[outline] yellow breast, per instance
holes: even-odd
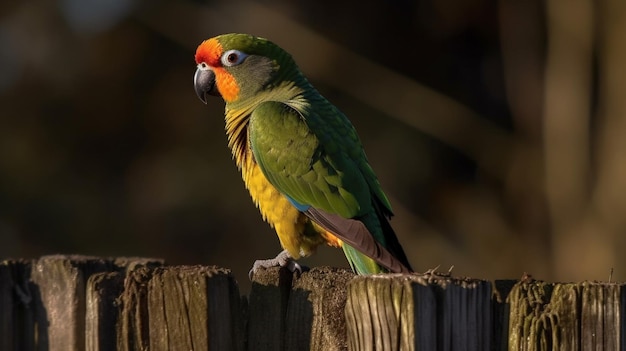
[[[333,235],[309,220],[306,216],[297,210],[267,179],[254,159],[248,143],[247,127],[250,113],[253,109],[253,105],[236,109],[230,109],[227,104],[226,115],[226,130],[228,138],[228,144],[237,165],[241,172],[246,187],[249,191],[254,202],[259,209],[263,217],[276,231],[282,247],[288,251],[294,259],[309,255],[314,252],[317,246],[323,243],[338,247],[343,243]]]
[[[249,157],[241,169],[244,182],[251,195],[252,199],[259,209],[264,219],[275,229],[282,247],[288,251],[294,259],[307,256],[314,252],[317,246],[324,243],[334,246],[340,246],[341,242],[336,237],[310,221],[307,217],[296,209],[266,178],[252,157]]]

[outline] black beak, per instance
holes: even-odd
[[[206,104],[208,95],[220,96],[215,83],[215,76],[214,72],[210,69],[204,69],[198,68],[195,73],[194,78],[194,88],[197,95],[202,102]]]

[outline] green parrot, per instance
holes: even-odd
[[[294,260],[312,254],[318,245],[327,244],[342,248],[352,269],[358,274],[370,274],[386,272],[412,272],[411,266],[389,222],[392,212],[390,204],[369,164],[356,131],[346,116],[320,94],[303,75],[290,55],[271,41],[246,34],[224,34],[204,41],[198,46],[195,56],[197,68],[194,78],[194,87],[199,98],[206,104],[209,95],[221,96],[225,102],[226,132],[235,163],[241,172],[244,183],[265,220],[275,229],[284,250],[274,259],[255,261],[251,274],[261,267],[281,265],[294,269],[300,269]]]

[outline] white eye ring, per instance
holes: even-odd
[[[227,66],[228,67],[237,65],[241,63],[247,56],[246,54],[238,50],[227,50],[221,57],[221,62],[223,66]]]

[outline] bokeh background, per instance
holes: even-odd
[[[545,280],[623,280],[626,276],[626,95],[626,3],[622,0],[557,0],[537,1],[491,0],[374,0],[357,2],[264,0],[252,1],[31,0],[2,2],[0,6],[0,257],[33,257],[55,253],[160,257],[173,264],[214,264],[231,268],[245,288],[247,271],[255,259],[273,257],[280,249],[275,233],[263,222],[248,196],[226,146],[222,101],[216,98],[204,106],[193,93],[194,49],[204,39],[225,32],[247,32],[272,39],[291,53],[318,90],[344,111],[358,130],[371,162],[395,208],[393,224],[415,268],[422,271],[439,265],[443,271],[454,265],[454,274],[491,279],[520,277],[525,271]],[[323,248],[304,264],[347,266],[341,250]]]

